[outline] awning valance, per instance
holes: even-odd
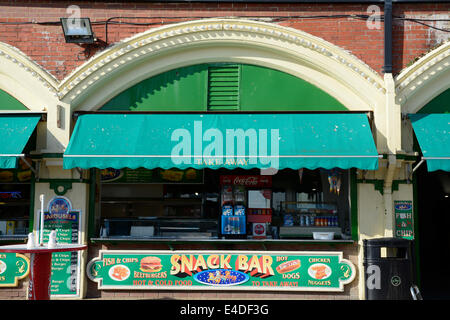
[[[254,168],[307,168],[314,169],[319,167],[328,169],[336,167],[344,169],[354,167],[362,169],[373,170],[378,169],[378,156],[367,117],[363,113],[303,114],[210,114],[85,114],[79,116],[64,156],[64,168],[121,168],[125,167],[132,168],[142,167],[151,169],[158,167],[166,169],[175,167],[182,169],[192,167],[197,169],[208,168],[216,169],[222,167],[231,169],[239,167],[247,169]]]
[[[0,169],[9,169],[17,167],[17,160],[19,157],[24,156],[23,151],[28,141],[41,117],[41,115],[0,115]]]
[[[428,171],[434,171],[439,170],[450,171],[450,114],[410,114],[409,117],[423,155],[423,160],[426,160]]]

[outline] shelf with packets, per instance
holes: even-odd
[[[248,222],[253,223],[271,223],[272,221],[272,209],[268,208],[269,209],[264,209],[248,208],[247,211],[247,216]]]
[[[281,238],[292,237],[310,237],[315,232],[333,232],[337,236],[341,234],[341,229],[339,224],[339,220],[337,204],[332,202],[281,202],[280,211],[282,218],[282,224],[279,232]]]
[[[301,226],[318,226],[322,227],[331,226],[338,226],[338,211],[337,204],[332,202],[281,202],[280,208],[280,212],[283,218],[283,225],[288,226],[298,225]]]

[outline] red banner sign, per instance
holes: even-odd
[[[247,175],[221,175],[220,178],[220,185],[238,185],[248,187],[271,187],[272,183],[272,176]]]

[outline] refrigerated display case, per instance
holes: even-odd
[[[242,238],[265,239],[271,222],[272,212],[271,204],[272,194],[271,186],[272,176],[243,175],[243,176],[226,175],[220,177],[221,187],[222,214],[221,215],[221,232],[224,238]]]
[[[279,231],[280,238],[311,238],[319,235],[329,235],[331,239],[340,237],[342,234],[342,230],[340,226],[337,204],[332,202],[281,202],[281,208],[280,212],[282,216],[282,224]]]
[[[221,189],[221,204],[222,208],[221,217],[221,233],[224,238],[243,238],[246,234],[246,205],[247,201],[244,187],[240,186],[224,185]]]

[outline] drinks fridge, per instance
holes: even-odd
[[[252,238],[265,238],[267,229],[271,220],[272,211],[271,206],[271,176],[243,175],[225,175],[220,177],[221,189],[221,233],[224,238],[247,238],[247,230],[252,236]]]

